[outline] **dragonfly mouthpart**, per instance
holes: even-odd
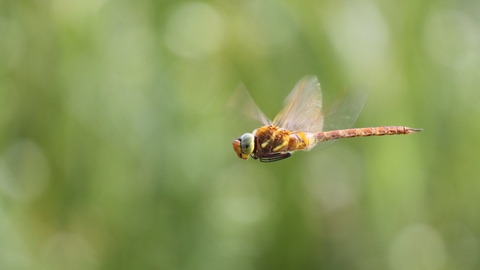
[[[248,159],[249,155],[253,153],[255,144],[254,139],[254,135],[250,133],[246,133],[233,141],[233,146],[234,150],[238,156],[239,157],[245,160]]]

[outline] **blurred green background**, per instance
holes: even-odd
[[[406,269],[480,269],[480,139],[480,1],[305,1],[153,1],[91,0],[3,1],[0,5],[0,269]],[[225,106],[239,83],[243,82],[260,108],[272,119],[298,80],[309,73],[319,77],[327,104],[345,87],[368,85],[370,96],[355,126],[403,125],[425,129],[414,135],[343,140],[324,150],[295,153],[291,159],[271,164],[240,160],[232,150],[231,140],[258,127],[258,123],[245,121],[241,115],[228,114]]]

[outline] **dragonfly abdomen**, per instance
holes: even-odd
[[[423,130],[401,126],[384,126],[382,127],[355,128],[350,129],[338,130],[329,131],[316,133],[316,138],[317,142],[321,142],[331,140],[335,140],[343,138],[363,137],[376,136],[393,135],[408,134],[418,132]]]

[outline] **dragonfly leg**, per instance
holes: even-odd
[[[273,162],[282,160],[287,158],[291,156],[292,154],[289,152],[282,152],[278,153],[274,153],[270,154],[260,157],[259,158],[261,162]]]

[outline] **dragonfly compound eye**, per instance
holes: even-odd
[[[243,154],[248,155],[252,153],[254,149],[254,136],[250,133],[244,133],[240,138],[240,147]]]

